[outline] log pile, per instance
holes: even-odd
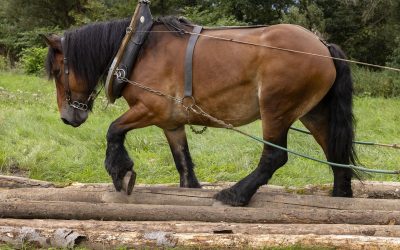
[[[369,198],[334,198],[327,196],[329,187],[308,187],[301,189],[273,187],[262,187],[247,207],[229,207],[216,202],[212,196],[226,184],[218,185],[205,184],[202,190],[184,189],[168,186],[137,186],[130,197],[114,191],[110,184],[77,184],[65,187],[56,187],[54,184],[20,178],[0,176],[0,241],[17,246],[28,243],[42,247],[62,247],[85,246],[91,248],[111,248],[119,246],[135,247],[242,248],[257,248],[295,245],[347,249],[400,249],[400,203],[399,199],[400,183],[380,183],[372,182],[353,185],[355,196]]]

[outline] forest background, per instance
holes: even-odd
[[[351,58],[371,63],[392,66],[400,66],[400,1],[394,0],[250,0],[153,0],[151,4],[152,14],[156,16],[173,15],[184,16],[196,23],[209,26],[228,25],[241,25],[291,23],[299,24],[319,34],[328,41],[339,44]],[[34,48],[41,48],[45,46],[38,36],[39,33],[55,33],[62,34],[62,31],[88,23],[100,21],[124,18],[131,16],[138,0],[0,0],[0,43],[1,67],[14,66],[21,58],[24,53],[41,53]]]

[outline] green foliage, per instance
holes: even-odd
[[[153,15],[182,15],[196,23],[209,26],[260,24],[274,24],[282,22],[299,24],[315,32],[330,42],[340,45],[349,57],[370,63],[400,67],[400,1],[386,0],[359,0],[355,1],[341,0],[262,0],[153,0],[151,6]],[[5,56],[12,66],[18,61],[24,49],[44,46],[38,34],[60,33],[64,30],[92,22],[123,18],[131,16],[138,0],[57,0],[53,1],[43,0],[0,0],[0,55]],[[388,80],[383,89],[373,86],[379,86],[369,79],[362,80],[363,84],[356,87],[360,94],[375,96],[388,96],[397,95],[398,78],[388,73],[383,73],[383,77]],[[380,83],[386,81],[375,79]],[[4,69],[4,59],[2,64]]]
[[[400,97],[400,78],[398,72],[386,71],[373,71],[367,68],[354,66],[352,68],[352,72],[355,85],[355,91],[356,95],[360,96],[383,97],[387,98]]]
[[[241,22],[252,24],[274,24],[278,23],[283,14],[289,7],[293,5],[296,1],[290,0],[279,0],[281,1],[273,0],[238,0],[234,1],[228,0],[216,0],[214,1],[205,1],[209,3],[208,9],[210,5],[214,9],[221,9],[225,15],[233,15],[235,19]]]
[[[395,49],[395,38],[400,32],[400,1],[384,0],[377,1],[373,0],[341,1],[330,0],[312,0],[323,10],[326,27],[325,31],[329,36],[329,41],[337,44],[341,46],[349,57],[359,60],[371,63],[384,65]]]
[[[400,36],[398,36],[395,41],[395,48],[392,54],[389,58],[389,60],[387,64],[388,66],[400,68]]]
[[[186,17],[193,22],[199,24],[207,26],[226,26],[233,25],[231,26],[240,25],[245,25],[246,23],[236,20],[234,16],[230,15],[222,15],[220,12],[207,9],[202,10],[202,8],[197,6],[193,7],[187,7],[183,9],[184,16]]]
[[[74,20],[74,26],[80,26],[88,23],[107,20],[124,18],[132,16],[138,0],[101,0],[103,1],[95,0],[89,0],[87,1],[80,1],[80,8],[75,8],[70,11],[69,14]]]
[[[9,64],[7,58],[4,56],[0,55],[0,71],[4,71],[9,69]]]
[[[282,17],[280,21],[282,23],[288,23],[300,25],[314,32],[322,35],[325,31],[325,25],[324,15],[322,10],[317,4],[303,1],[302,0],[298,6],[291,6],[288,11],[282,13]]]
[[[32,48],[25,49],[21,52],[22,56],[21,59],[21,64],[25,73],[29,74],[38,75],[42,75],[44,72],[44,63],[47,53],[47,48],[44,48],[34,47]]]

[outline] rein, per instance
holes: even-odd
[[[66,55],[66,53],[68,50],[68,44],[65,39],[65,37],[61,37],[61,42],[62,52],[64,56],[63,60],[64,66],[64,87],[66,95],[66,100],[69,106],[73,108],[78,110],[85,111],[89,110],[90,104],[92,102],[96,99],[100,92],[99,90],[97,93],[96,89],[93,90],[86,101],[83,103],[80,102],[75,100],[74,102],[72,99],[72,93],[70,89],[69,82],[69,68],[68,59]]]

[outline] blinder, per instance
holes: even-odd
[[[65,39],[65,37],[61,37],[61,47],[64,58],[63,57],[64,69],[64,87],[66,96],[66,100],[69,106],[75,109],[83,111],[87,111],[92,108],[91,107],[94,101],[98,95],[98,92],[94,88],[86,101],[87,102],[82,103],[78,101],[73,101],[72,99],[72,95],[69,84],[69,67],[68,60],[66,52],[68,51],[68,44]]]

